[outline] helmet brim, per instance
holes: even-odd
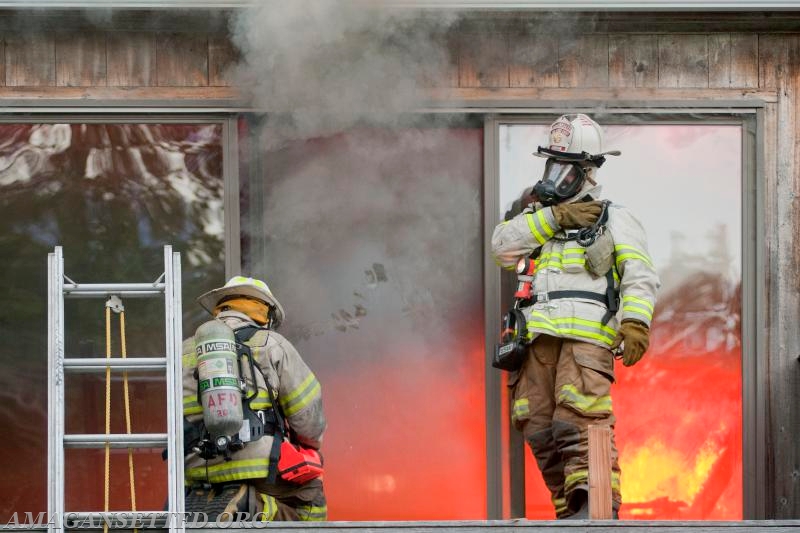
[[[212,315],[214,310],[221,300],[229,296],[245,296],[264,301],[274,309],[274,324],[276,327],[284,320],[285,314],[284,310],[282,306],[273,295],[268,294],[254,287],[246,285],[236,285],[238,286],[224,287],[214,289],[205,293],[197,298],[197,302]]]

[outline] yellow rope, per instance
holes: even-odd
[[[132,433],[131,422],[130,399],[127,369],[123,374],[124,399],[126,430],[128,435]],[[136,504],[135,479],[134,474],[133,449],[128,447],[129,478],[131,497],[132,511],[136,512],[137,509]],[[126,348],[125,323],[124,310],[120,314],[121,355],[122,359],[126,359],[127,355]],[[134,528],[134,532],[138,531]]]
[[[105,445],[104,480],[104,512],[109,513],[110,495],[110,445],[107,439]],[[110,436],[111,404],[111,367],[107,365],[106,370],[105,405],[105,434]],[[123,380],[125,415],[126,431],[130,436],[132,431],[128,374],[127,369],[123,374]],[[131,499],[132,511],[136,512],[136,502],[133,448],[128,447],[129,480],[131,492]],[[111,360],[111,308],[106,305],[106,359]],[[121,359],[127,359],[124,310],[120,314]],[[108,521],[104,520],[103,533],[108,533]],[[133,529],[134,533],[139,530]]]
[[[104,480],[104,512],[109,513],[110,485],[110,446],[107,439],[105,445]],[[110,436],[111,384],[111,367],[107,365],[106,370],[105,405],[105,434]],[[111,311],[110,307],[106,307],[106,359],[110,361],[111,355]],[[104,520],[104,533],[108,533],[108,522]]]

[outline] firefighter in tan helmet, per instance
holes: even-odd
[[[186,512],[205,512],[213,521],[223,513],[246,512],[253,519],[262,521],[281,520],[321,521],[328,517],[322,482],[322,460],[318,452],[326,426],[320,383],[290,342],[274,330],[284,320],[284,309],[265,282],[237,275],[221,287],[200,296],[197,301],[215,318],[199,327],[194,336],[183,342],[183,392],[185,467],[187,485]],[[213,426],[223,416],[225,430],[217,431]]]
[[[614,354],[619,353],[625,366],[631,366],[641,359],[648,347],[650,325],[660,282],[648,253],[644,228],[626,207],[599,200],[600,188],[595,178],[607,155],[620,155],[619,151],[603,152],[603,133],[598,124],[585,114],[563,115],[551,125],[547,147],[539,147],[535,155],[547,158],[543,178],[533,186],[532,203],[523,212],[495,227],[491,249],[500,266],[517,271],[530,285],[529,293],[518,294],[515,309],[520,322],[514,331],[521,337],[516,361],[510,367],[509,385],[513,394],[512,421],[530,445],[549,491],[557,518],[588,518],[588,425],[615,425],[610,390],[614,377]],[[614,516],[621,505],[619,465],[616,446],[612,439],[612,487]]]

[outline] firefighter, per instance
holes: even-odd
[[[248,406],[264,423],[264,436],[244,444],[226,457],[222,454],[212,457],[198,444],[203,442],[203,406],[198,401],[198,368],[194,337],[183,342],[183,406],[185,421],[185,475],[189,488],[186,501],[187,512],[204,512],[213,519],[223,512],[244,512],[261,520],[286,520],[319,521],[327,519],[327,509],[321,476],[299,484],[277,475],[277,445],[276,426],[283,419],[290,430],[284,432],[298,450],[310,450],[312,455],[320,448],[326,424],[319,381],[290,342],[274,330],[284,319],[284,309],[266,284],[258,279],[235,276],[223,286],[198,297],[199,304],[232,330],[238,342],[247,346],[254,362],[252,376],[248,372],[246,362],[242,372],[249,398]]]
[[[493,232],[492,251],[499,265],[512,270],[522,257],[535,260],[531,296],[519,302],[526,322],[528,347],[521,366],[508,377],[513,396],[512,422],[528,441],[549,491],[557,518],[588,518],[588,425],[615,426],[610,390],[614,377],[614,355],[620,353],[624,366],[632,366],[642,358],[649,345],[649,329],[660,283],[647,250],[646,237],[642,225],[625,206],[599,201],[600,187],[596,181],[597,171],[608,155],[621,155],[618,151],[602,153],[603,134],[599,124],[584,114],[560,116],[550,127],[548,147],[539,147],[535,155],[547,158],[543,177],[532,189],[533,202],[521,213],[498,225]],[[615,518],[621,505],[620,478],[617,450],[612,435],[612,498]]]

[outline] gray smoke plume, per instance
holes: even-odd
[[[244,58],[235,74],[237,86],[244,87],[253,104],[272,113],[273,142],[280,138],[302,139],[336,132],[365,121],[383,124],[392,123],[400,112],[413,111],[425,97],[421,92],[423,86],[440,85],[452,61],[447,44],[448,31],[458,20],[458,15],[449,12],[380,7],[373,3],[336,0],[267,0],[242,11],[232,24],[234,39]]]

